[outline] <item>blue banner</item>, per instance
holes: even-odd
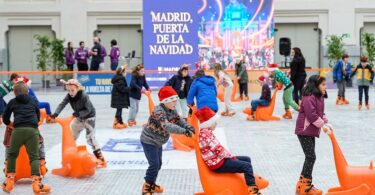
[[[79,74],[77,75],[77,79],[85,88],[86,93],[91,94],[111,94],[112,88],[111,80],[113,76],[113,74],[104,73],[102,74]]]
[[[150,70],[169,71],[173,70],[177,71],[182,64],[191,64],[190,69],[193,69],[198,60],[198,12],[199,4],[188,0],[175,0],[143,0],[143,36],[144,62],[145,68]],[[169,74],[157,74],[153,75],[147,75],[147,78],[154,82],[151,86],[160,86],[164,84]]]

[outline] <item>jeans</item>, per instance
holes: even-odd
[[[248,86],[247,82],[245,83],[239,83],[240,95],[245,94],[243,95],[248,96]]]
[[[301,76],[303,77],[298,77],[293,83],[294,87],[293,94],[293,100],[298,104],[299,104],[299,100],[303,99],[302,98],[302,90],[305,83],[306,76]]]
[[[135,99],[131,97],[130,98],[130,110],[128,119],[128,123],[130,121],[135,121],[137,114],[139,110],[139,104],[140,100]]]
[[[188,116],[188,109],[189,109],[187,105],[187,101],[185,97],[184,99],[179,99],[177,102],[176,109],[178,114],[183,118],[187,118]]]
[[[67,70],[69,71],[73,71],[74,64],[67,64]]]
[[[315,151],[315,137],[307,136],[298,136],[298,138],[302,147],[303,151],[305,155],[305,159],[303,167],[301,174],[303,176],[306,178],[312,179],[312,175],[313,169],[315,162],[316,158]]]
[[[157,177],[162,165],[162,147],[158,147],[154,145],[148,144],[141,142],[143,149],[144,152],[149,165],[148,170],[147,168],[146,174],[144,178],[147,183],[150,184],[155,184]]]
[[[75,140],[77,140],[82,130],[85,129],[86,131],[86,136],[87,144],[91,146],[94,152],[95,151],[101,148],[100,147],[95,137],[95,117],[91,117],[93,118],[83,119],[75,118],[72,123],[71,128],[71,132]]]
[[[228,112],[233,112],[234,110],[233,105],[231,101],[231,97],[233,88],[233,86],[229,86],[231,87],[226,87],[224,91],[224,95],[225,111]]]
[[[250,158],[246,156],[239,156],[235,157],[239,160],[228,159],[225,159],[225,160],[222,166],[214,171],[214,172],[219,173],[244,173],[246,183],[248,186],[255,185],[255,179],[253,173],[253,169]]]
[[[77,67],[78,65],[78,70],[81,71],[88,71],[89,67],[88,69],[88,64],[86,63],[82,63],[78,62]]]
[[[40,109],[45,109],[47,114],[47,115],[51,115],[51,113],[50,104],[47,102],[40,102],[39,101],[38,106]]]
[[[99,69],[99,64],[101,63],[93,60],[92,59],[90,67],[90,71],[98,71]]]
[[[346,81],[344,80],[340,81],[337,81],[338,92],[338,96],[341,97],[343,97],[344,99],[345,95],[345,91]]]
[[[258,106],[268,106],[270,103],[270,101],[262,99],[258,99],[256,100],[252,100],[251,103],[251,108],[253,113],[255,112]]]
[[[39,134],[38,130],[33,128],[24,127],[22,128],[15,128],[12,133],[11,139],[10,146],[7,152],[7,158],[8,162],[7,165],[7,169],[9,173],[15,173],[16,165],[16,160],[19,154],[20,148],[24,145],[25,145],[29,159],[31,170],[31,175],[35,175],[39,176],[40,174],[39,165],[40,167],[39,146]]]
[[[122,114],[122,108],[117,108],[115,118],[117,119],[117,123],[118,121],[121,125],[123,123]]]
[[[114,71],[117,69],[119,63],[117,62],[111,62],[111,70]]]
[[[362,105],[363,93],[365,94],[365,100],[366,106],[369,102],[369,86],[367,86],[361,85],[363,86],[358,86],[359,92],[359,101]]]

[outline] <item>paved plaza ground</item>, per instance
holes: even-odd
[[[219,137],[234,155],[247,155],[251,157],[255,172],[271,181],[269,187],[262,192],[267,195],[285,195],[294,194],[295,186],[303,164],[304,156],[297,138],[294,133],[296,113],[293,120],[283,120],[275,122],[249,122],[245,120],[246,116],[241,111],[249,102],[234,103],[237,113],[233,118],[222,118],[219,123],[218,128]],[[80,179],[65,178],[53,175],[49,172],[45,178],[45,183],[51,185],[54,194],[74,195],[81,194],[94,195],[98,194],[119,195],[139,195],[147,163],[143,153],[139,147],[140,125],[121,131],[116,131],[111,128],[115,110],[110,107],[110,95],[91,95],[90,97],[97,111],[97,119],[96,124],[97,138],[109,163],[108,168],[98,170],[93,177]],[[347,97],[352,103],[346,106],[335,106],[335,99],[337,91],[333,89],[328,91],[329,97],[326,101],[326,113],[335,130],[336,137],[349,163],[353,165],[369,165],[370,160],[375,159],[375,129],[374,125],[375,111],[374,93],[370,91],[371,104],[374,105],[374,109],[369,111],[365,110],[357,111],[357,89],[347,89]],[[164,163],[157,182],[166,188],[164,195],[191,195],[202,190],[196,165],[194,152],[188,152],[173,151],[170,143],[165,147],[164,158]],[[322,133],[316,144],[317,161],[314,171],[314,184],[325,191],[330,187],[339,186],[334,163],[331,143],[327,135]],[[61,155],[61,127],[57,124],[49,124],[41,126],[41,131],[45,139],[47,155],[47,166],[51,169],[59,167]],[[54,110],[67,92],[60,90],[46,92],[39,90],[37,94],[40,101],[49,101]],[[30,180],[20,180],[11,194],[32,194]],[[143,95],[138,118],[139,125],[145,123],[148,116],[148,107],[146,97]],[[283,112],[281,92],[278,92],[275,114],[281,116]],[[66,116],[72,113],[69,104],[60,116]],[[4,161],[4,147],[0,147],[0,162]],[[78,143],[85,144],[85,135],[83,131]],[[258,98],[259,94],[251,94],[251,99]],[[0,135],[4,134],[4,125],[0,130]],[[119,146],[110,146],[113,141]],[[127,109],[122,116],[127,117]],[[152,97],[157,100],[155,91]],[[219,108],[224,108],[221,102]],[[1,181],[5,177],[1,176]]]

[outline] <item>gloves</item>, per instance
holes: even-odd
[[[190,126],[187,130],[194,134],[195,134],[195,130],[194,127]]]
[[[192,132],[188,130],[187,129],[184,133],[185,136],[188,137],[192,137]]]
[[[332,133],[333,129],[332,125],[327,123],[328,124],[325,124],[322,128],[325,133],[330,134]]]
[[[55,114],[51,115],[52,120],[53,119],[57,118],[58,114],[57,113],[53,113]]]
[[[78,112],[74,112],[72,115],[77,118],[79,117],[79,113]]]

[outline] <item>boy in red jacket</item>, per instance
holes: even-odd
[[[249,187],[248,188],[249,194],[261,195],[258,188],[255,183],[255,179],[253,174],[253,170],[250,157],[244,156],[234,156],[221,145],[219,141],[215,136],[213,132],[215,130],[217,123],[218,118],[219,120],[219,115],[216,115],[214,111],[207,107],[204,107],[196,112],[195,116],[196,115],[199,120],[200,124],[199,126],[200,130],[198,140],[200,150],[204,161],[209,168],[213,171],[217,173],[244,173],[246,183]]]

